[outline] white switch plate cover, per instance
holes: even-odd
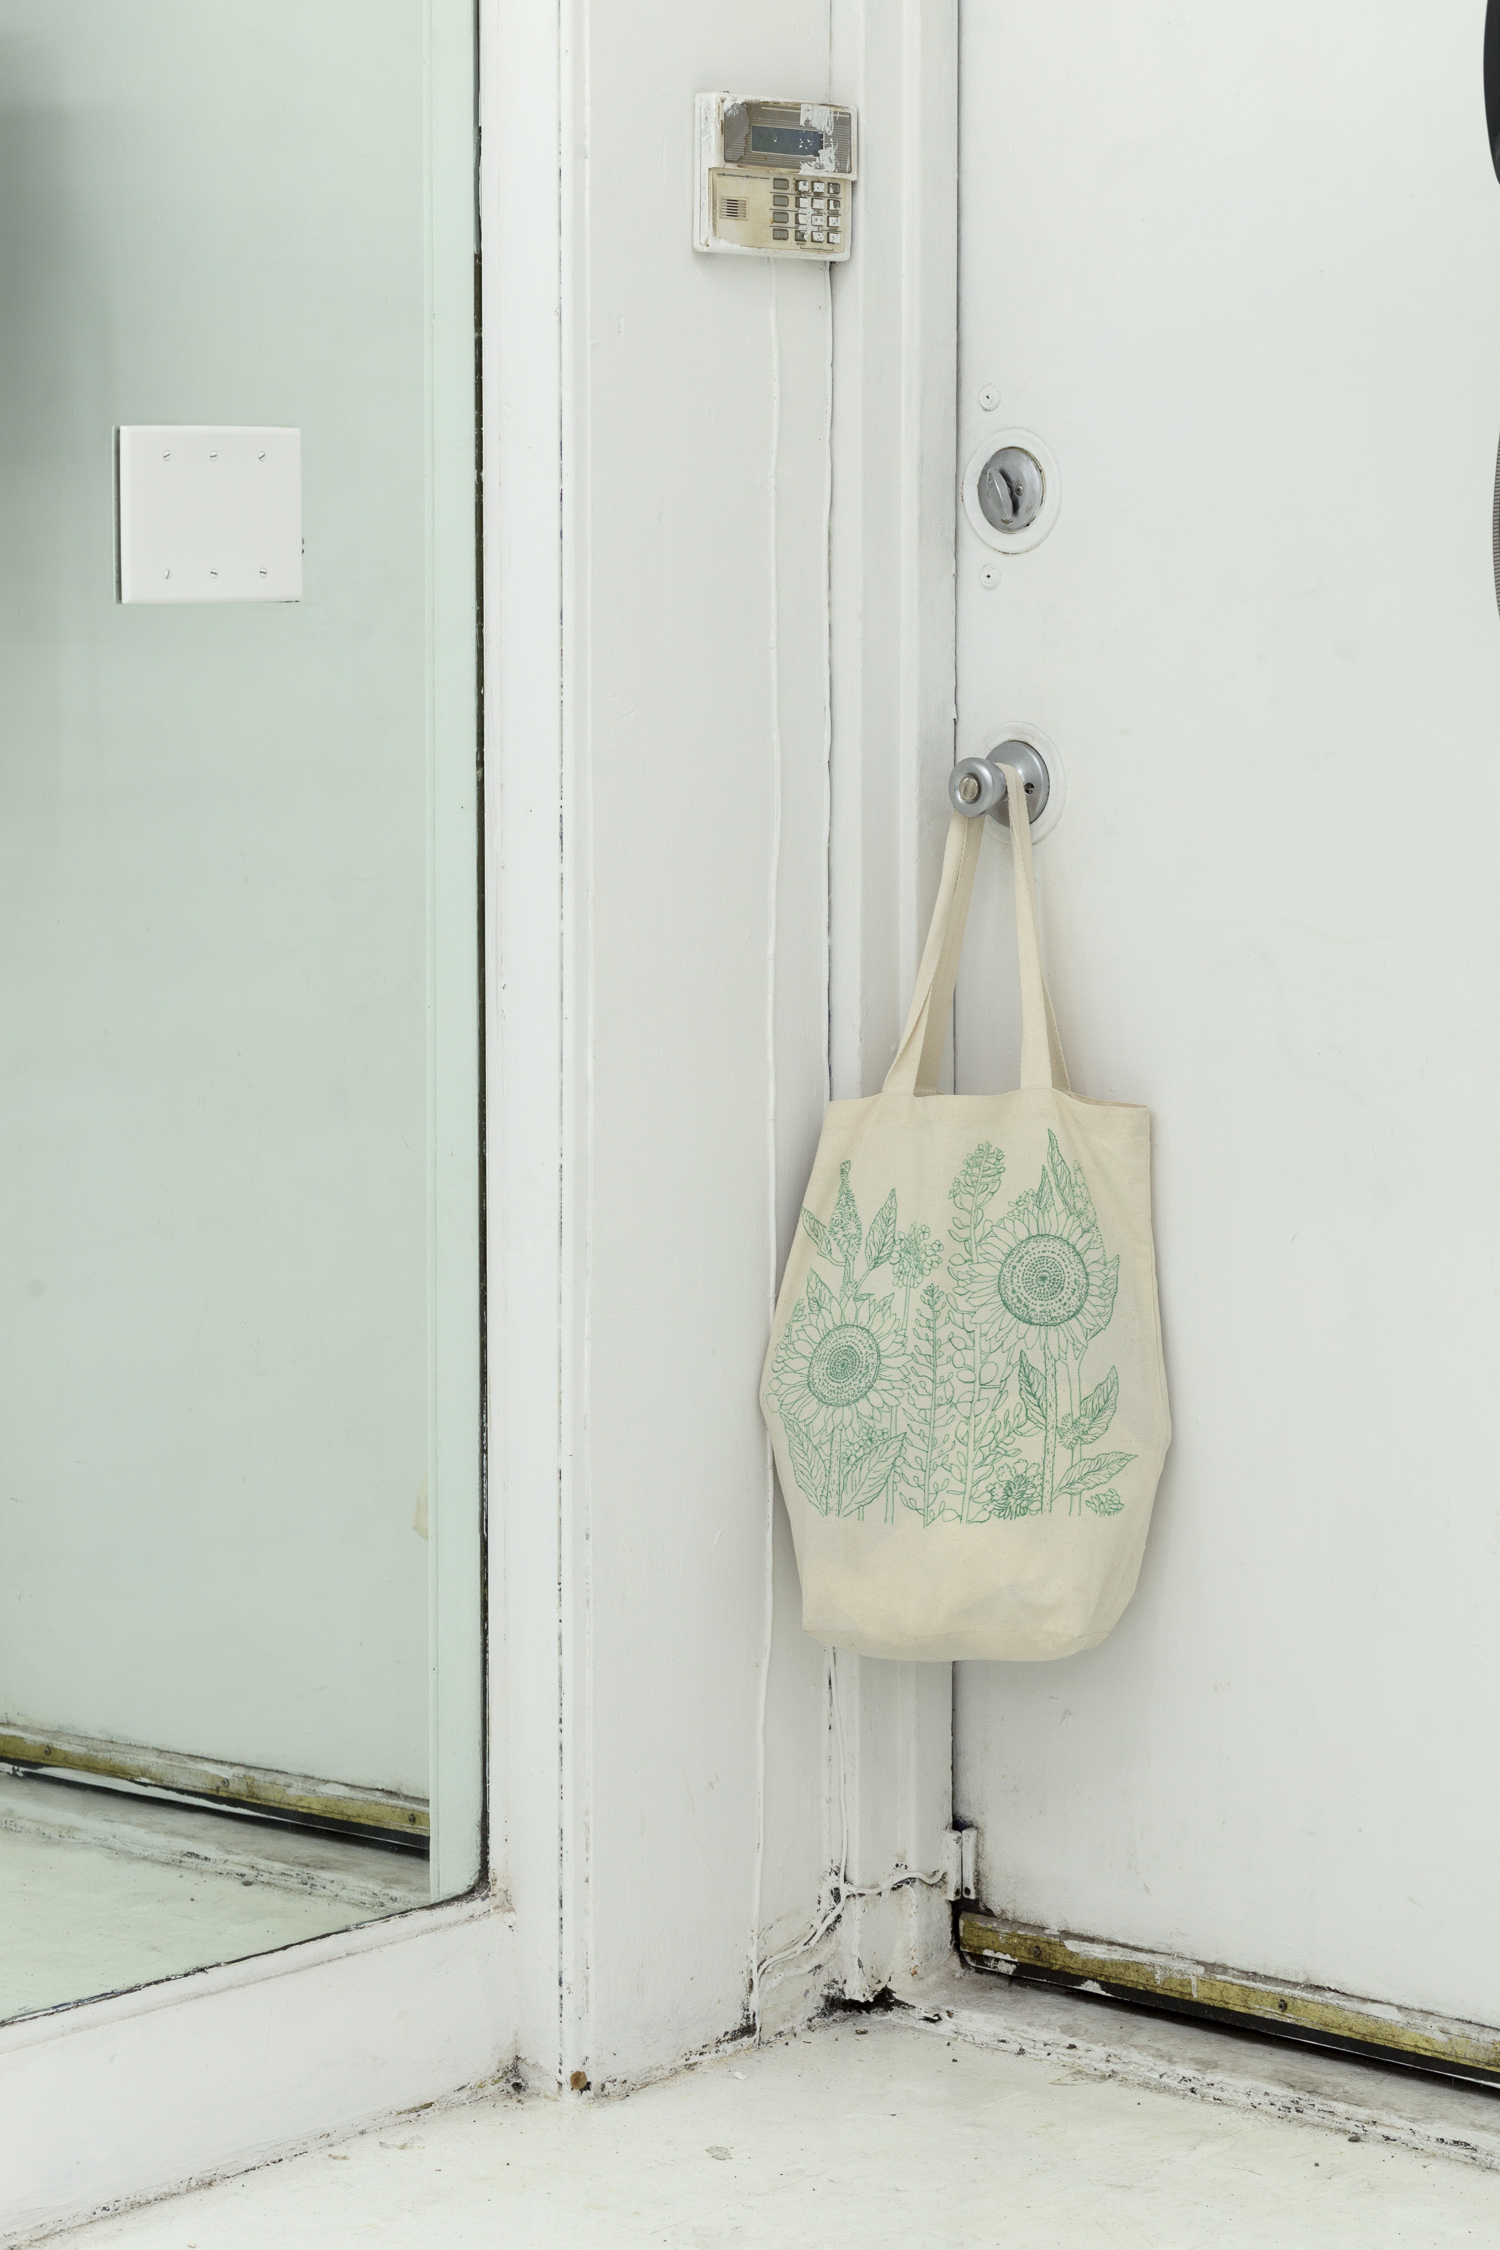
[[[176,604],[301,601],[302,592],[301,431],[285,427],[135,425],[118,428],[118,587],[122,604]]]

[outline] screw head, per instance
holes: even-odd
[[[998,586],[1001,574],[998,567],[990,562],[981,566],[979,573],[979,579],[981,586],[988,590],[992,590]]]
[[[1000,405],[1000,392],[996,385],[989,383],[981,388],[978,395],[979,405],[986,412],[994,411]]]

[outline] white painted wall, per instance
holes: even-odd
[[[1035,428],[1059,457],[1064,506],[1054,535],[985,590],[977,540],[960,534],[960,749],[1028,719],[1053,735],[1068,768],[1068,808],[1037,861],[1055,996],[1079,1089],[1154,1107],[1161,1287],[1176,1432],[1138,1598],[1108,1643],[1063,1665],[964,1667],[957,1692],[958,1806],[981,1824],[989,1901],[1037,1921],[1497,2022],[1500,1957],[1486,1944],[1498,1824],[1491,1674],[1500,1562],[1491,1426],[1496,1351],[1493,971],[1500,921],[1492,862],[1500,661],[1488,533],[1500,404],[1500,193],[1484,142],[1480,0],[1435,10],[1273,0],[1254,11],[965,0],[961,455],[982,440],[981,384],[999,386],[1001,419]],[[1009,1083],[1015,1025],[1003,879],[993,861],[974,920],[957,1044],[965,1089]]]

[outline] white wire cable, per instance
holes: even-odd
[[[777,259],[767,260],[770,279],[769,319],[771,396],[768,489],[769,583],[769,677],[772,766],[772,832],[768,883],[766,992],[768,1215],[768,1332],[774,1317],[778,1276],[777,1183],[776,981],[782,816],[782,744],[779,705],[779,607],[777,487],[780,445],[780,354]],[[765,1836],[765,1794],[768,1691],[774,1620],[775,1467],[768,1430],[765,1437],[764,1635],[761,1654],[757,1738],[756,1827],[750,1957],[751,2009],[755,2039],[759,2042],[761,2017],[761,1926]]]

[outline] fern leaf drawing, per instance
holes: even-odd
[[[944,1463],[952,1416],[953,1394],[947,1363],[951,1303],[945,1290],[930,1284],[921,1293],[913,1323],[905,1408],[908,1441],[901,1460],[902,1504],[921,1516],[925,1528],[939,1517],[948,1488]]]

